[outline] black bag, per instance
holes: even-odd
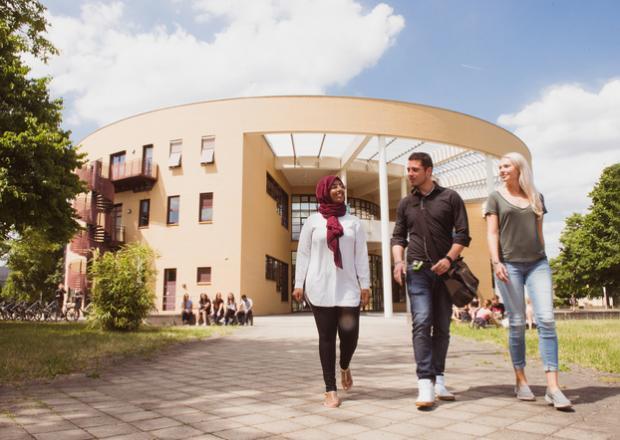
[[[442,277],[453,303],[458,307],[462,307],[468,304],[476,298],[479,282],[478,278],[474,275],[464,261],[462,257],[460,257],[452,263],[451,267]],[[441,259],[436,249],[434,241],[428,229],[426,221],[426,210],[421,209],[418,204],[418,208],[421,214],[420,228],[428,245],[431,258],[434,264]]]
[[[474,275],[461,257],[459,257],[452,265],[448,271],[443,277],[444,282],[454,304],[458,307],[462,307],[468,304],[474,299],[476,298],[479,282],[478,278]]]

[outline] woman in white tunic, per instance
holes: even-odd
[[[364,305],[368,303],[370,291],[370,278],[365,230],[358,218],[347,213],[345,202],[345,188],[341,180],[336,176],[326,176],[319,181],[315,189],[320,211],[307,218],[300,234],[297,252],[294,297],[297,301],[303,300],[303,290],[305,281],[306,297],[312,308],[319,336],[319,352],[326,389],[324,405],[333,408],[338,407],[341,402],[337,394],[335,367],[336,357],[336,334],[340,340],[340,354],[341,382],[343,390],[349,390],[354,383],[349,365],[357,345],[359,326],[360,302]]]

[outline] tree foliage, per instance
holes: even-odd
[[[603,170],[601,177],[589,195],[593,201],[586,215],[574,214],[568,218],[560,239],[561,251],[558,257],[552,261],[555,276],[556,294],[561,297],[570,297],[601,296],[603,286],[610,297],[620,298],[620,162]]]
[[[8,265],[11,270],[1,296],[25,300],[30,302],[41,298],[45,301],[51,300],[54,295],[54,291],[58,283],[63,280],[63,259],[64,253],[62,244],[50,242],[44,235],[34,230],[28,230],[22,239],[12,240],[8,254]]]
[[[0,241],[17,236],[23,237],[28,231],[37,230],[51,242],[66,243],[78,228],[70,201],[84,189],[78,178],[73,171],[82,165],[82,156],[73,148],[69,139],[69,132],[61,129],[62,103],[61,99],[51,99],[48,90],[49,78],[29,78],[30,68],[23,62],[22,55],[27,54],[44,61],[57,51],[44,36],[48,25],[43,14],[45,9],[37,0],[5,0],[0,3]]]
[[[137,329],[143,320],[154,307],[155,295],[153,289],[155,275],[154,262],[154,252],[147,246],[140,243],[133,243],[122,247],[118,252],[108,252],[101,255],[95,254],[90,272],[93,280],[92,298],[94,310],[92,317],[103,329],[128,331]]]

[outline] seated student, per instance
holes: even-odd
[[[182,324],[193,325],[195,322],[195,318],[193,312],[193,303],[189,297],[189,294],[185,293],[183,297],[182,306]]]
[[[205,326],[210,325],[210,320],[211,310],[212,306],[211,301],[206,293],[202,293],[200,296],[199,305],[199,318],[198,322],[200,326],[203,322]]]
[[[473,324],[473,326],[479,328],[484,328],[488,326],[486,325],[492,324],[498,327],[500,326],[494,317],[493,313],[491,309],[492,301],[490,300],[485,300],[483,306],[477,310]]]
[[[455,306],[453,306],[453,312],[452,319],[457,322],[462,322],[467,323],[471,322],[471,318],[470,314],[469,307],[468,305],[464,305],[466,306],[460,308]]]
[[[237,305],[237,308],[235,314],[235,321],[240,325],[244,325],[245,323],[245,318],[246,306],[242,299]]]
[[[501,302],[498,295],[494,295],[492,299],[492,302],[491,309],[494,313],[496,317],[496,319],[500,320],[504,318],[505,311],[505,307],[503,303],[501,303]]]
[[[224,303],[221,292],[217,292],[216,296],[212,303],[213,314],[212,315],[213,322],[217,325],[221,325],[221,321],[224,317]]]
[[[237,306],[235,300],[234,295],[231,291],[227,296],[226,306],[225,313],[225,325],[234,324],[236,323],[236,319]]]
[[[247,297],[244,293],[241,297],[241,303],[243,303],[244,307],[244,313],[242,325],[247,324],[254,326],[253,325],[253,301],[251,298]]]
[[[472,325],[476,317],[476,314],[479,308],[479,303],[478,299],[475,299],[470,302],[468,309],[469,309],[470,319],[470,323],[471,321]]]

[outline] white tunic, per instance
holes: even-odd
[[[319,213],[315,213],[307,218],[302,228],[299,239],[296,259],[295,288],[302,288],[305,280],[306,294],[311,304],[326,307],[340,306],[345,307],[354,307],[360,305],[360,289],[370,287],[370,276],[366,237],[366,233],[359,219],[348,213],[338,219],[344,230],[343,236],[339,237],[339,246],[342,258],[342,270],[335,265],[333,252],[327,247],[327,220]]]

